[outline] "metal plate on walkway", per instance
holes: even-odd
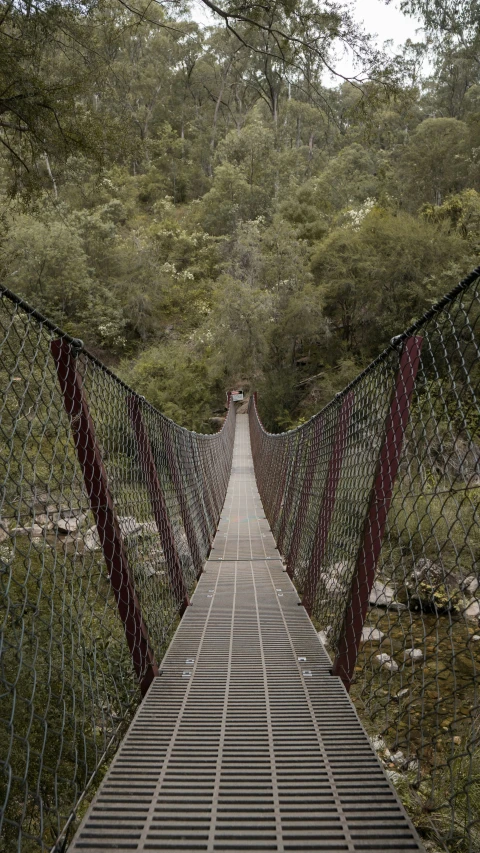
[[[103,851],[360,851],[423,851],[422,845],[386,777],[340,680],[329,675],[330,661],[287,576],[264,517],[252,471],[247,416],[238,416],[232,477],[214,550],[162,665],[162,675],[153,682],[69,850],[91,853]]]

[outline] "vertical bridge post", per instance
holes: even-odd
[[[109,578],[125,633],[137,677],[139,678],[141,691],[145,694],[154,677],[159,674],[153,651],[150,646],[147,629],[142,617],[141,608],[135,590],[127,555],[109,486],[106,472],[96,438],[94,425],[84,393],[83,382],[76,365],[76,355],[72,345],[64,339],[51,340],[50,349],[54,359],[65,408],[70,420],[78,461],[82,470],[87,494],[96,525],[108,572]]]
[[[360,546],[351,585],[350,599],[346,611],[338,645],[338,652],[331,672],[341,678],[348,692],[352,682],[360,641],[384,536],[388,512],[391,504],[394,484],[398,470],[405,432],[408,421],[411,399],[420,362],[422,337],[412,336],[404,342],[389,411],[387,415],[383,440],[376,475],[371,493]]]
[[[335,439],[330,458],[327,477],[323,494],[308,573],[302,602],[307,612],[311,616],[315,600],[321,566],[325,552],[329,530],[335,506],[336,492],[341,472],[349,425],[353,409],[354,399],[354,392],[350,391],[343,399],[337,422]]]
[[[138,400],[136,396],[132,394],[128,399],[129,412],[137,443],[141,463],[143,463],[147,487],[154,516],[161,542],[169,575],[171,587],[182,616],[189,603],[189,598],[177,549],[173,532],[168,515],[165,499],[158,475],[148,434],[142,417]]]

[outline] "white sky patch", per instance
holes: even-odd
[[[212,12],[199,0],[192,0],[190,6],[192,19],[203,26],[216,25],[222,25],[222,21],[220,17]]]
[[[388,54],[395,55],[400,47],[409,39],[415,41],[423,41],[423,32],[419,20],[403,14],[394,1],[387,6],[383,0],[352,0],[349,4],[357,21],[362,24],[365,31],[375,36],[376,43],[381,49],[385,42],[390,40],[394,43],[386,49]],[[193,20],[204,26],[215,25],[221,25],[221,19],[215,15],[199,0],[194,0],[191,4],[191,13]],[[352,56],[340,49],[334,64],[335,69],[344,76],[352,77],[359,73],[359,69],[355,67]],[[324,86],[332,87],[337,85],[341,82],[338,77],[333,77],[326,71],[323,81]]]
[[[392,56],[399,52],[399,48],[409,39],[414,42],[423,40],[423,32],[420,20],[403,14],[395,3],[391,3],[387,6],[383,0],[352,0],[351,6],[355,19],[362,25],[364,30],[375,37],[375,42],[381,49],[388,40],[394,43],[386,48],[386,52]],[[355,76],[360,70],[354,64],[352,56],[344,52],[338,54],[335,67],[337,71],[345,76]],[[333,78],[327,73],[323,81],[326,86],[338,85],[338,78]]]

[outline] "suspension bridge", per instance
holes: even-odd
[[[1,852],[60,851],[377,851],[425,850],[421,837],[446,849],[477,851],[480,843],[480,596],[479,549],[480,422],[479,387],[480,269],[476,271],[394,341],[377,360],[315,417],[290,432],[274,435],[264,431],[253,394],[246,414],[237,414],[232,400],[221,432],[204,436],[179,427],[150,406],[74,340],[8,290],[0,299],[2,474],[0,544],[2,597],[0,736]]]

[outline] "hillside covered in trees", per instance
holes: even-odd
[[[218,25],[202,28],[182,5],[144,3],[134,7],[107,0],[93,4],[1,4],[0,30],[0,280],[84,343],[161,410],[189,428],[213,430],[212,416],[222,412],[226,389],[235,385],[258,388],[265,425],[276,432],[305,420],[331,398],[398,333],[478,263],[480,240],[480,49],[476,3],[462,3],[462,16],[450,0],[442,4],[404,3],[425,18],[427,43],[407,45],[388,62],[355,27],[344,11],[297,2],[294,22],[286,4],[269,4],[250,19],[218,17]],[[326,88],[325,67],[338,39],[351,46],[370,72]],[[421,61],[428,49],[432,64],[429,78],[420,77]],[[312,19],[317,29],[311,51]]]

